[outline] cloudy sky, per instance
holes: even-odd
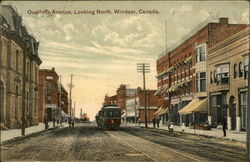
[[[119,84],[128,84],[131,89],[142,85],[142,78],[141,74],[136,73],[136,63],[146,62],[151,64],[151,73],[146,76],[148,89],[157,89],[157,82],[155,78],[156,72],[156,61],[158,57],[166,48],[165,30],[165,20],[167,20],[167,41],[168,47],[172,46],[200,23],[206,21],[218,22],[218,17],[229,17],[229,23],[249,23],[249,2],[245,1],[237,2],[223,1],[219,2],[209,1],[201,2],[197,1],[193,2],[176,2],[172,1],[166,2],[162,2],[158,1],[154,2],[90,2],[84,1],[36,2],[11,2],[5,1],[1,4],[11,4],[23,18],[23,23],[26,27],[40,42],[39,54],[43,62],[40,68],[49,68],[54,67],[59,75],[62,75],[62,82],[65,88],[68,89],[67,85],[70,80],[70,74],[74,75],[73,80],[74,86],[72,96],[77,108],[76,112],[78,117],[80,107],[93,119],[95,115],[103,103],[105,94],[114,95]],[[91,10],[121,9],[134,10],[144,9],[145,10],[158,10],[160,14],[94,14],[83,14],[79,15],[73,14],[70,15],[62,14],[51,15],[47,14],[28,14],[28,10],[36,11],[45,9],[52,10]]]

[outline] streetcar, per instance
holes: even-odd
[[[103,106],[96,116],[96,121],[98,128],[103,129],[118,129],[121,123],[121,108],[116,105],[107,105]]]

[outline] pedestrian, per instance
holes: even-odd
[[[53,117],[53,127],[55,127],[55,121],[56,123],[55,117]]]
[[[69,127],[71,127],[71,117],[69,117],[68,120]]]
[[[159,124],[161,119],[162,118],[158,117],[156,123],[157,121],[157,128],[159,128]]]
[[[73,118],[71,124],[73,128],[74,126],[74,120]]]
[[[59,118],[56,118],[57,126],[59,125]]]
[[[226,137],[226,133],[227,121],[225,117],[222,118],[222,122],[223,134],[224,136],[222,137]]]
[[[155,128],[156,121],[156,117],[154,117],[153,120],[153,128]]]
[[[140,121],[140,117],[138,120],[139,126],[141,122]]]
[[[48,123],[48,119],[46,115],[44,118],[45,129],[46,131],[49,127]]]

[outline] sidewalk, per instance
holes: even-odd
[[[173,131],[180,132],[188,133],[189,134],[193,134],[206,136],[219,138],[224,139],[234,140],[242,142],[246,142],[246,132],[242,132],[230,131],[228,130],[226,131],[227,135],[226,137],[223,137],[223,133],[222,129],[214,129],[216,128],[209,130],[203,130],[193,129],[186,127],[185,127],[184,131],[182,130],[181,126],[174,126]],[[138,124],[136,125],[133,123],[127,123],[127,126],[134,126],[139,127],[143,127],[146,125],[143,123],[142,122],[139,126]],[[168,130],[167,126],[163,125],[160,125],[160,128],[156,128],[158,129],[162,129],[167,131]],[[148,124],[149,129],[150,128],[153,128],[153,124]],[[125,123],[124,125],[126,125]]]
[[[21,129],[11,129],[9,130],[1,130],[1,143],[5,142],[6,141],[20,137],[25,137],[21,135]],[[45,129],[45,125],[43,123],[39,123],[39,125],[35,126],[33,126],[25,128],[25,136],[40,132],[44,131]],[[49,122],[49,129],[52,128],[53,128],[53,122]],[[63,122],[62,126],[66,127],[69,125],[64,123]],[[55,127],[59,127],[61,126],[57,126]]]

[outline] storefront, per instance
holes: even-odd
[[[240,92],[240,108],[241,124],[241,129],[244,131],[246,131],[247,117],[247,97],[248,95],[246,89],[244,92],[244,90]]]
[[[227,118],[227,109],[226,94],[221,92],[216,92],[218,93],[214,93],[210,94],[210,98],[211,112],[211,123],[213,126],[217,126],[217,125],[221,124],[222,120],[223,117]]]

